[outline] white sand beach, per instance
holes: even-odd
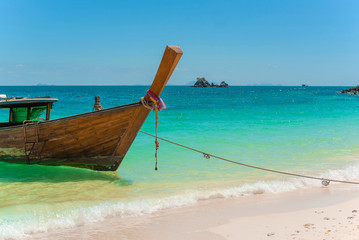
[[[321,187],[315,188],[279,194],[267,194],[227,199],[215,199],[202,201],[195,205],[173,209],[167,209],[154,213],[136,217],[124,218],[114,217],[106,219],[102,222],[88,224],[74,228],[60,229],[44,233],[36,233],[30,237],[34,239],[147,239],[184,239],[188,240],[193,239],[213,240],[226,239],[312,239],[316,240],[331,239],[359,239],[359,187],[354,185],[333,184],[328,187]]]

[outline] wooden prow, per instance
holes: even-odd
[[[154,94],[159,97],[167,83],[175,68],[181,57],[183,53],[180,47],[178,46],[169,45],[166,48],[159,67],[154,80],[150,89],[149,90]],[[148,96],[146,94],[146,100],[149,100]]]
[[[175,68],[183,53],[179,46],[167,46],[163,56],[155,78],[149,90],[158,97],[159,97]],[[137,111],[132,118],[131,122],[131,126],[128,128],[135,129],[131,131],[129,129],[121,138],[117,146],[114,151],[114,156],[120,156],[121,160],[113,165],[110,170],[114,171],[118,168],[135,138],[138,132],[149,114],[151,110],[142,106],[137,109]],[[148,95],[145,96],[146,101],[151,101]]]

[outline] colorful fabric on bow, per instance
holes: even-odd
[[[166,105],[163,100],[159,97],[158,97],[153,93],[151,91],[147,91],[147,93],[153,102],[154,102],[155,106],[159,109],[157,110],[166,109]]]

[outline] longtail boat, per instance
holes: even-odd
[[[0,123],[0,161],[22,164],[37,164],[55,166],[62,165],[85,168],[101,171],[116,171],[120,165],[152,108],[160,104],[159,97],[182,55],[182,50],[177,46],[167,46],[154,80],[147,94],[138,102],[56,119],[50,121],[50,111],[52,104],[58,100],[53,98],[3,98],[0,102],[0,108],[9,108],[9,122]],[[38,120],[38,116],[46,111],[46,119]]]

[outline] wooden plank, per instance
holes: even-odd
[[[31,107],[27,107],[27,120],[30,120]]]
[[[30,102],[16,103],[4,102],[6,103],[1,103],[0,108],[9,108],[11,107],[16,108],[25,107],[32,106],[30,107],[41,106],[47,106],[47,102],[37,102],[39,103],[34,102]]]
[[[46,115],[46,120],[50,120],[50,115],[52,104],[53,103],[49,103],[47,104]]]
[[[153,93],[157,96],[159,96],[162,92],[179,61],[183,53],[180,47],[178,46],[167,46],[165,50],[164,54],[157,72],[151,87],[150,90]],[[149,101],[149,99],[146,95],[146,100]]]
[[[97,114],[93,116],[86,116],[82,118],[66,119],[66,121],[44,122],[39,124],[40,131],[41,133],[40,138],[43,138],[47,136],[54,136],[58,134],[72,132],[72,131],[76,132],[80,132],[84,129],[94,127],[95,129],[97,125],[101,125],[102,128],[114,124],[118,122],[126,122],[130,121],[132,114],[136,111],[133,109],[127,109],[122,111],[118,110],[111,112],[107,112],[103,114]],[[52,124],[48,123],[52,122]]]
[[[12,123],[13,112],[13,108],[10,108],[9,117],[9,123]]]
[[[40,141],[48,141],[43,151],[46,156],[49,157],[54,156],[59,157],[60,155],[73,156],[83,155],[84,152],[90,152],[94,154],[93,156],[97,156],[102,154],[107,155],[111,155],[119,137],[123,134],[129,125],[132,118],[128,117],[126,113],[125,118],[121,117],[124,112],[117,112],[117,116],[109,113],[105,116],[110,116],[111,120],[109,122],[106,118],[94,119],[97,121],[88,121],[84,118],[82,122],[79,119],[66,121],[68,123],[56,124],[56,131],[48,125],[41,126],[40,131]],[[101,145],[109,141],[113,144],[112,151],[104,153],[102,150],[103,148]]]

